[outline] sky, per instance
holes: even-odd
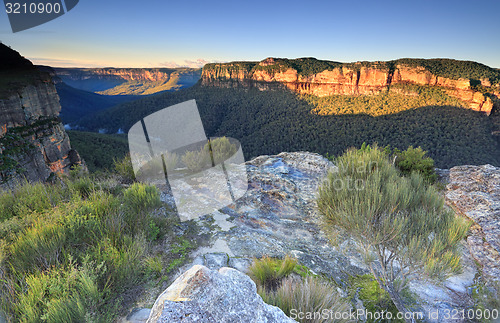
[[[81,0],[75,8],[59,18],[29,30],[13,34],[5,11],[0,12],[0,40],[37,64],[59,67],[170,67],[181,66],[200,67],[207,62],[258,61],[268,57],[283,57],[290,58],[307,57],[344,62],[386,60],[408,57],[415,58],[448,58],[476,61],[500,69],[500,0],[450,1],[445,0],[351,1],[262,1],[214,0],[196,1],[145,0],[141,1],[119,0]]]

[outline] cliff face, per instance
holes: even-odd
[[[99,79],[107,79],[111,78],[115,79],[119,79],[127,81],[156,81],[167,80],[173,75],[183,75],[187,77],[195,77],[200,74],[200,69],[183,68],[179,69],[157,68],[76,68],[72,69],[60,68],[55,68],[57,75],[62,78],[70,78],[76,80],[81,79],[85,79],[89,77],[93,77]]]
[[[209,86],[232,87],[240,86],[251,87],[256,87],[263,90],[284,87],[300,94],[308,94],[317,96],[344,95],[369,95],[391,90],[391,85],[409,83],[442,87],[450,95],[460,99],[467,103],[471,109],[484,112],[489,115],[495,105],[500,107],[500,84],[492,84],[491,80],[486,78],[479,80],[482,91],[475,89],[471,84],[474,80],[463,78],[454,79],[436,75],[421,66],[411,66],[399,61],[388,62],[356,63],[348,64],[320,61],[315,62],[308,59],[312,67],[306,66],[309,70],[301,72],[295,62],[299,61],[303,65],[302,59],[285,61],[280,59],[268,58],[258,63],[243,63],[239,62],[222,64],[208,64],[204,67],[202,75],[202,85]],[[324,65],[324,69],[320,66],[320,62]],[[487,92],[487,96],[480,92]]]
[[[32,65],[21,69],[13,65],[2,69],[2,85],[0,101],[0,183],[25,177],[28,181],[45,181],[54,173],[66,173],[73,164],[81,164],[81,160],[77,152],[71,149],[69,139],[58,117],[61,108],[55,87],[48,75],[40,72]],[[0,56],[12,55],[14,51],[4,45],[0,45]]]
[[[187,68],[179,68],[175,69],[163,68],[54,68],[56,75],[65,83],[75,88],[87,91],[96,92],[103,92],[125,83],[132,82],[135,84],[142,82],[148,83],[161,82],[165,84],[179,85],[180,87],[194,85],[199,79],[201,75],[201,69]],[[104,94],[113,94],[111,93],[101,93]],[[151,93],[142,93],[145,94],[153,94]]]

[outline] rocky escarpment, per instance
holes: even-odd
[[[72,149],[67,135],[58,117],[61,108],[55,87],[47,74],[39,72],[31,63],[26,64],[26,60],[16,52],[4,45],[0,45],[0,57],[15,57],[10,66],[3,66],[0,72],[2,79],[1,85],[0,112],[0,181],[5,182],[25,178],[30,181],[45,181],[53,174],[67,172],[72,165],[82,163],[78,153]]]
[[[446,199],[452,206],[462,214],[474,221],[471,234],[467,240],[472,254],[474,258],[482,267],[482,273],[490,279],[500,281],[500,168],[489,165],[477,166],[466,165],[454,167],[450,169],[448,176],[449,183],[447,187]]]
[[[173,73],[176,74],[180,74],[198,79],[196,77],[197,73],[201,72],[200,69],[188,68],[171,69],[167,68],[80,68],[76,69],[62,68],[55,68],[57,75],[63,79],[72,79],[77,80],[92,77],[99,79],[120,79],[128,81],[159,81],[169,79]]]
[[[453,74],[454,77],[445,77],[434,73],[413,60],[405,59],[388,62],[362,62],[345,64],[326,61],[320,61],[310,58],[292,60],[268,58],[260,62],[238,62],[219,64],[208,64],[203,68],[202,79],[202,84],[206,86],[235,87],[239,86],[259,88],[263,90],[284,87],[301,94],[309,94],[317,96],[372,94],[376,94],[385,91],[391,91],[391,85],[411,83],[421,85],[442,87],[449,95],[465,101],[471,109],[483,112],[489,115],[495,107],[500,107],[500,73],[483,65],[480,66],[482,74],[481,79],[475,79],[468,77],[470,73],[464,72],[462,77],[456,77],[462,74]],[[459,61],[453,61],[457,64],[464,64]],[[450,65],[454,63],[446,61]]]
[[[347,295],[349,276],[368,273],[355,242],[347,235],[341,235],[336,246],[331,244],[321,227],[321,220],[316,208],[316,194],[318,186],[327,172],[335,169],[335,165],[320,155],[302,152],[292,153],[283,153],[273,156],[260,156],[248,162],[249,188],[245,196],[232,205],[199,219],[200,235],[211,237],[206,245],[192,253],[194,261],[181,269],[186,271],[194,265],[201,265],[215,271],[227,266],[246,273],[254,257],[258,258],[267,255],[274,257],[293,256],[315,273],[327,276],[336,281],[343,295]],[[460,214],[464,214],[475,220],[478,232],[483,232],[484,236],[472,232],[467,241],[462,244],[462,273],[450,277],[443,282],[424,280],[411,282],[410,289],[417,296],[415,309],[427,314],[439,312],[441,316],[437,320],[425,319],[432,322],[461,322],[465,320],[444,319],[446,311],[472,309],[476,303],[474,292],[478,285],[498,278],[491,277],[496,273],[485,268],[498,262],[494,252],[490,252],[498,242],[497,196],[500,191],[497,181],[500,175],[500,169],[488,166],[464,166],[445,171],[450,182],[445,193],[448,203],[455,206]],[[165,309],[184,308],[184,304],[169,304]],[[163,199],[168,203],[173,203],[169,193],[163,193]],[[355,298],[352,305],[357,309],[364,305]],[[475,251],[476,242],[480,244],[482,249]],[[484,242],[491,243],[489,248]]]
[[[139,82],[152,83],[160,83],[173,86],[176,85],[180,87],[193,85],[198,81],[201,75],[201,69],[189,68],[178,68],[174,69],[168,68],[54,68],[55,73],[62,81],[71,86],[78,89],[105,94],[117,94],[115,93],[108,93],[109,90],[124,83],[131,82],[137,87]],[[139,94],[153,94],[145,91]]]

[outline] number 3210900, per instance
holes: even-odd
[[[5,3],[7,14],[28,14],[26,13],[33,14],[37,13],[40,14],[48,14],[55,13],[57,14],[61,12],[61,5],[58,3],[32,3],[28,4],[24,3],[25,4],[15,3]]]

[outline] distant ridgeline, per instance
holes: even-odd
[[[72,87],[77,89],[105,95],[145,95],[154,94],[159,92],[176,90],[194,85],[199,79],[201,75],[201,69],[197,68],[54,68],[55,73],[63,82]]]
[[[11,180],[25,178],[30,181],[44,181],[50,178],[53,174],[66,172],[72,165],[82,163],[78,153],[72,149],[67,135],[58,117],[61,108],[56,90],[49,75],[40,71],[28,60],[22,57],[19,53],[0,43],[0,186]]]

